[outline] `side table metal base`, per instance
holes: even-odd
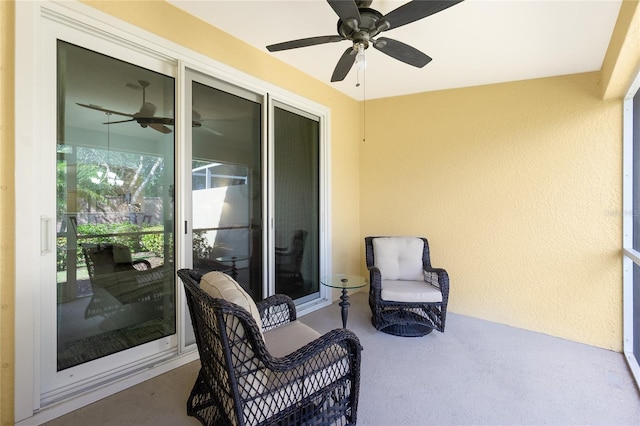
[[[343,328],[347,328],[346,327],[348,315],[348,309],[350,305],[348,301],[349,297],[347,293],[347,289],[343,287],[342,291],[342,295],[340,296],[341,302],[339,302],[339,306],[341,307],[341,312],[342,322]]]
[[[350,305],[349,301],[348,290],[351,289],[357,289],[363,287],[368,284],[366,278],[360,276],[341,274],[335,274],[321,278],[321,284],[325,286],[342,290],[339,304],[341,311],[342,327],[347,328],[348,309]]]

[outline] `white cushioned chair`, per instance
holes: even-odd
[[[429,246],[426,238],[397,236],[371,236],[365,238],[366,263],[370,274],[370,285],[369,304],[372,311],[372,323],[378,330],[394,335],[415,337],[426,335],[434,329],[444,332],[449,289],[449,278],[445,269],[433,268],[430,263]]]
[[[182,269],[177,272],[184,284],[201,363],[201,369],[187,402],[187,414],[195,417],[206,425],[299,425],[303,424],[328,425],[355,424],[359,392],[361,348],[357,335],[345,329],[337,329],[323,335],[296,320],[295,305],[287,295],[275,295],[255,303],[238,283],[223,272],[217,271],[201,275],[194,270]]]

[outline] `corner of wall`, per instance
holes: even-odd
[[[622,1],[617,21],[602,66],[602,74],[601,87],[603,99],[624,98],[637,73],[640,72],[640,1]]]

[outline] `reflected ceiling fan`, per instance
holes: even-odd
[[[413,0],[384,15],[376,10],[369,8],[373,0],[326,0],[338,16],[337,29],[339,35],[318,36],[279,43],[267,46],[268,51],[272,52],[347,40],[351,41],[353,45],[345,50],[338,62],[331,78],[331,82],[341,81],[346,77],[356,60],[364,57],[364,51],[372,44],[374,48],[400,61],[419,68],[423,67],[432,60],[429,56],[406,44],[396,40],[384,37],[375,38],[382,32],[396,28],[427,17],[457,4],[464,0],[450,0],[446,1],[432,0]]]
[[[103,123],[108,125],[131,122],[137,122],[143,128],[149,127],[162,133],[169,133],[173,130],[167,127],[175,124],[174,118],[166,117],[155,117],[156,107],[153,103],[146,101],[146,89],[150,84],[148,81],[138,80],[139,86],[132,84],[127,84],[126,87],[132,88],[137,90],[142,89],[142,106],[138,112],[131,114],[108,109],[96,105],[90,104],[76,103],[83,107],[103,112],[107,114],[113,114],[131,118],[118,121],[111,121]],[[192,127],[200,127],[213,133],[218,136],[222,136],[223,134],[213,129],[202,124],[203,120],[198,112],[193,110]]]
[[[107,114],[113,114],[128,117],[131,119],[102,123],[109,125],[136,121],[142,128],[150,127],[162,133],[170,133],[172,130],[165,126],[170,125],[174,125],[175,122],[173,118],[163,117],[155,117],[156,106],[152,103],[146,101],[146,89],[150,84],[148,81],[141,80],[137,81],[142,89],[142,106],[138,112],[131,114],[107,109],[97,105],[78,103],[77,104],[83,107],[103,112]],[[128,87],[134,87],[134,85],[128,85]]]

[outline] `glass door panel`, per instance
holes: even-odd
[[[262,107],[257,96],[247,92],[245,96],[231,93],[225,88],[215,88],[216,82],[207,81],[208,85],[194,81],[191,88],[192,117],[198,117],[202,125],[192,129],[192,152],[191,175],[192,193],[193,267],[201,273],[217,270],[228,272],[256,301],[262,299],[263,258],[262,254],[263,236],[262,225],[263,215],[261,187],[262,177]]]
[[[56,195],[57,272],[57,371],[63,370],[173,334],[176,330],[173,227],[174,213],[174,79],[170,77],[58,40],[57,49],[57,86],[58,98]]]
[[[319,297],[319,277],[320,263],[319,252],[320,208],[319,147],[320,143],[319,122],[317,118],[289,108],[274,106],[274,213],[275,261],[275,292],[289,295],[298,304]]]

